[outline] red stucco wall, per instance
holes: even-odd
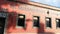
[[[23,34],[28,33],[45,33],[43,32],[48,33],[49,33],[53,34],[58,33],[60,32],[60,29],[56,29],[56,24],[55,19],[60,17],[60,16],[59,16],[52,14],[51,10],[52,11],[56,11],[55,10],[45,9],[47,8],[41,8],[40,6],[40,10],[44,12],[43,13],[39,12],[35,11],[37,12],[33,11],[30,11],[20,10],[18,6],[21,6],[23,4],[17,4],[19,3],[12,2],[1,0],[0,3],[0,7],[3,8],[7,8],[8,10],[7,9],[8,15],[8,22],[7,20],[8,23],[6,27],[8,28],[6,28],[6,32],[7,34],[12,33],[10,34],[15,33],[15,34],[18,33],[25,33]],[[26,16],[25,20],[26,18],[25,24],[26,22],[26,28],[21,28],[16,26],[17,20],[17,14],[23,14]],[[42,26],[38,29],[39,28],[34,28],[33,25],[33,16],[40,16],[40,26]],[[52,28],[51,29],[47,28],[46,29],[45,17],[49,17],[52,18]],[[11,5],[15,5],[16,8],[14,10],[13,6],[12,8]],[[48,16],[47,11],[49,10],[50,12],[50,14]],[[30,19],[30,21],[27,21],[27,19]]]

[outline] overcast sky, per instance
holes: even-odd
[[[60,9],[60,0],[30,0],[33,1],[41,3],[46,4],[53,6],[59,7]]]

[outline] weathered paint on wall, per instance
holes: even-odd
[[[26,34],[26,33],[35,33],[35,34],[38,34],[38,33],[51,33],[51,34],[58,33],[60,32],[60,29],[56,29],[56,18],[60,18],[60,14],[59,15],[57,15],[58,14],[58,11],[52,10],[51,9],[42,8],[42,7],[36,7],[36,6],[28,5],[27,7],[26,4],[21,4],[21,3],[19,4],[19,3],[15,3],[15,2],[3,1],[1,0],[2,2],[0,3],[0,6],[3,9],[4,8],[7,9],[7,12],[8,12],[8,21],[7,22],[9,23],[7,24],[7,28],[6,28],[6,34],[16,34],[16,33],[19,34],[19,33],[23,33]],[[25,19],[26,20],[25,23],[26,23],[26,28],[17,27],[16,24],[17,23],[17,14],[24,14],[26,17]],[[35,28],[33,27],[33,16],[39,16],[40,17],[40,28],[38,29],[38,28]],[[46,28],[45,17],[50,17],[52,19],[52,28]],[[20,6],[25,6],[25,7],[19,8]],[[47,14],[47,11],[49,11],[49,14]],[[27,19],[30,19],[30,21],[27,21]],[[26,10],[24,8],[26,8]],[[30,10],[31,9],[31,11]],[[37,9],[35,10],[35,9]],[[8,2],[9,2],[9,3]],[[34,7],[34,8],[33,7]],[[28,9],[29,9],[29,10]],[[39,10],[40,9],[40,10]],[[26,11],[27,10],[27,11]],[[37,10],[38,10],[38,11]]]

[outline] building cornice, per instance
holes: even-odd
[[[28,4],[35,6],[44,8],[53,10],[60,11],[60,8],[54,7],[55,6],[50,6],[45,4],[33,2],[29,2]]]
[[[31,2],[24,2],[18,1],[14,1],[14,2],[26,4],[38,7],[44,8],[57,11],[60,11],[60,8],[48,5],[40,3],[29,1]]]

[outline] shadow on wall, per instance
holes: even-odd
[[[7,28],[7,32],[10,33],[9,31],[11,28],[14,29],[16,24],[15,25],[16,21],[15,23],[16,18],[15,20],[16,16],[17,13],[16,12],[10,12],[8,16],[8,21]]]
[[[41,27],[37,29],[37,33],[39,34],[40,33],[44,33],[44,25],[41,21],[40,26]]]
[[[37,30],[37,34],[54,34],[54,32],[45,32],[44,28],[45,30],[44,25],[45,24],[41,22],[40,24],[40,28]]]
[[[44,33],[37,33],[40,34],[56,34],[52,32],[46,32]]]

